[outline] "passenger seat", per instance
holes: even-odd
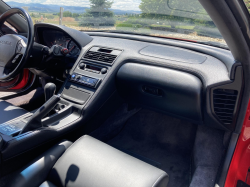
[[[40,185],[40,187],[118,187],[166,187],[169,179],[168,174],[161,170],[155,167],[135,158],[116,149],[100,141],[89,136],[85,135],[78,140],[73,144],[68,141],[64,141],[56,145],[43,154],[33,163],[16,176],[8,186],[13,187],[36,187]]]

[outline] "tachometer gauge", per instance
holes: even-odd
[[[66,40],[65,36],[61,36],[63,37],[58,37],[56,43],[58,45],[63,46],[61,47],[66,47]]]
[[[71,40],[68,44],[68,48],[69,52],[70,55],[74,56],[79,55],[77,54],[81,51],[80,50],[76,44],[74,44],[76,43]]]

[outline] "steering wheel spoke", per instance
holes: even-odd
[[[10,63],[12,67],[14,65],[15,66],[19,63],[23,55],[24,54],[17,53],[13,59],[12,59]]]
[[[25,51],[26,53],[26,48],[27,46],[25,42],[24,42],[22,38],[17,44],[16,49],[16,55],[20,55],[18,54],[24,55]]]
[[[0,75],[1,77],[4,76],[4,69],[6,69],[2,66],[0,66]]]
[[[7,67],[0,66],[0,76],[3,77],[7,77],[9,73],[11,73],[13,71],[13,67],[12,69]]]

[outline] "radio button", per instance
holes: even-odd
[[[81,80],[84,82],[86,82],[87,78],[88,77],[82,76]]]

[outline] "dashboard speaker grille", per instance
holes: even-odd
[[[238,92],[237,90],[225,89],[217,89],[213,90],[213,99],[214,111],[217,117],[225,124],[231,124],[233,121],[234,112],[237,98],[238,94]]]
[[[113,63],[117,56],[115,55],[108,54],[99,52],[88,51],[85,55],[84,58],[87,59],[98,61],[108,63],[110,64]]]

